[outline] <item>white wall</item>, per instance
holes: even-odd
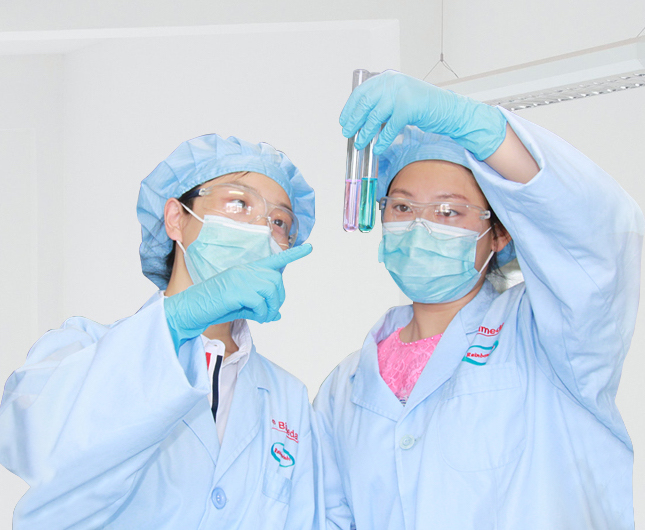
[[[436,21],[439,5],[438,0],[326,0],[322,1],[304,0],[281,0],[270,2],[263,0],[250,0],[222,2],[206,2],[202,0],[83,0],[32,0],[28,3],[10,2],[0,2],[0,49],[4,44],[15,45],[15,40],[21,41],[25,32],[79,30],[109,28],[151,28],[270,23],[306,23],[324,21],[349,21],[385,19],[396,19],[400,21],[402,58],[406,64],[401,65],[403,69],[417,75],[424,75],[428,60],[428,54],[433,54],[439,45]]]
[[[0,308],[0,334],[2,341],[0,352],[0,379],[2,385],[11,372],[22,363],[30,346],[38,336],[42,327],[39,323],[45,313],[57,321],[61,318],[56,301],[61,295],[62,263],[60,256],[60,232],[53,221],[61,209],[62,188],[61,95],[62,62],[59,56],[26,56],[22,57],[0,57],[0,179],[3,191],[0,201],[0,247],[2,254],[0,288],[3,298]],[[26,489],[24,483],[0,466],[0,529],[10,529],[10,515],[17,500]]]
[[[223,2],[206,2],[202,0],[67,0],[31,0],[27,2],[8,1],[0,3],[0,44],[14,32],[108,28],[156,27],[290,22],[295,23],[322,21],[396,19],[400,21],[401,71],[422,78],[439,59],[441,0],[273,0],[246,0]],[[645,26],[645,2],[632,0],[497,0],[444,0],[444,56],[460,77],[633,37]]]
[[[0,132],[2,179],[9,205],[0,209],[5,226],[14,228],[1,235],[8,260],[3,264],[3,290],[16,302],[2,305],[3,346],[0,358],[0,381],[23,362],[29,345],[48,329],[58,327],[66,316],[81,315],[106,324],[135,312],[156,289],[141,273],[138,252],[141,231],[134,210],[140,181],[182,141],[206,133],[239,136],[250,141],[265,141],[286,152],[316,190],[318,218],[312,237],[313,255],[286,268],[285,284],[288,295],[279,323],[251,326],[258,350],[305,381],[313,396],[326,374],[345,356],[360,346],[367,330],[386,308],[397,304],[399,291],[376,260],[379,233],[346,235],[342,228],[342,201],[346,145],[336,119],[350,91],[352,70],[358,66],[376,70],[398,67],[398,23],[390,21],[363,22],[222,28],[210,28],[214,34],[170,37],[102,38],[64,56],[7,56],[0,61],[0,112],[10,113],[22,130]],[[20,480],[0,467],[0,529],[8,529],[14,504],[26,489]],[[54,152],[37,134],[44,126],[61,148]],[[359,315],[351,301],[360,300],[363,309]],[[339,275],[344,262],[355,264]],[[365,284],[382,286],[378,289],[365,289]],[[43,167],[49,161],[56,171]]]

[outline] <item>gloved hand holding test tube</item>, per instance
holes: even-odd
[[[364,149],[360,150],[355,149],[354,144],[355,136],[348,139],[343,226],[344,230],[350,232],[359,228],[361,232],[370,232],[375,224],[376,206],[376,181],[378,166],[378,158],[373,155],[373,147],[378,138],[377,134]],[[352,90],[371,77],[378,74],[362,69],[358,69],[353,72]]]

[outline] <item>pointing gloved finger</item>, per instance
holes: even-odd
[[[262,271],[262,278],[266,283],[266,285],[260,293],[267,298],[270,307],[274,304],[279,308],[284,302],[286,296],[283,281],[282,275],[280,272],[264,268],[259,270]]]
[[[282,281],[281,280],[277,287],[277,289],[279,300],[279,305],[282,306],[285,300],[286,296],[284,285]]]
[[[279,310],[284,300],[284,299],[281,295],[280,290],[275,284],[266,278],[257,276],[254,280],[251,280],[250,286],[262,299],[266,307],[265,321],[272,318],[273,314]]]
[[[258,291],[262,288],[259,288],[255,285],[248,285],[243,288],[240,288],[236,290],[234,301],[228,308],[228,313],[235,313],[248,310],[254,314],[248,318],[255,320],[259,318],[266,318],[267,310],[265,296]]]
[[[245,278],[249,289],[252,289],[266,300],[269,312],[278,310],[284,302],[286,295],[284,287],[282,274],[278,271],[264,267],[254,266],[249,268],[250,275]]]
[[[276,290],[278,297],[280,307],[284,302],[286,296],[284,288],[283,277],[281,272],[271,269],[261,268],[263,279],[273,284]]]
[[[262,323],[266,322],[271,312],[270,312],[269,308],[265,299],[262,295],[258,294],[257,304],[256,302],[253,306],[248,306],[248,308],[251,312],[251,316],[247,317],[250,319]]]
[[[254,312],[246,308],[230,313],[230,320],[227,321],[232,321],[240,319],[251,320],[256,320],[256,316]]]
[[[245,309],[236,313],[235,319],[241,319],[252,320],[257,322],[261,324],[274,321],[274,317],[275,313],[271,314],[267,312],[261,311],[254,311],[249,309]]]
[[[306,243],[296,247],[286,250],[254,262],[254,265],[276,270],[282,269],[284,267],[288,264],[310,254],[312,250],[312,245]]]

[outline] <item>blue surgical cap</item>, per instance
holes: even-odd
[[[451,162],[471,169],[467,159],[465,149],[449,137],[431,133],[426,133],[413,126],[406,126],[384,153],[379,158],[377,195],[378,199],[386,195],[390,184],[396,175],[406,166],[416,161],[429,160],[442,160]]]
[[[248,171],[263,174],[277,182],[286,191],[299,224],[299,230],[295,245],[303,243],[309,235],[315,220],[314,191],[306,182],[302,175],[285,154],[264,143],[255,144],[233,137],[224,139],[215,134],[208,134],[184,142],[163,161],[142,181],[137,206],[137,216],[142,228],[142,242],[140,246],[140,255],[143,273],[161,289],[167,288],[166,258],[173,248],[173,243],[167,235],[164,224],[164,207],[168,198],[178,198],[196,186],[220,176],[236,172]]]
[[[477,171],[471,165],[466,155],[466,150],[456,142],[449,137],[428,132],[424,132],[413,126],[406,126],[384,153],[379,156],[377,195],[379,199],[387,195],[387,191],[393,179],[404,167],[416,161],[431,160],[441,160],[451,162],[462,166],[472,171]],[[512,261],[515,257],[514,245],[510,242],[497,255],[497,262],[500,267]]]

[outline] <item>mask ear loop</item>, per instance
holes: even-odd
[[[478,241],[482,238],[492,229],[492,224],[488,229],[478,236],[476,240]]]
[[[491,251],[487,259],[482,267],[478,272],[481,276],[482,273],[486,268],[493,256],[495,252],[493,251]]]
[[[486,268],[493,256],[495,252],[491,251],[487,259],[482,267],[478,272],[481,276],[481,274]],[[482,238],[492,229],[492,224],[488,229],[478,236],[477,241],[478,241]]]
[[[186,211],[203,224],[204,224],[204,220],[198,216],[188,207],[185,204],[181,203],[180,203]]]
[[[203,224],[204,224],[204,220],[202,219],[198,216],[188,207],[184,204],[180,203],[185,210],[195,218]],[[183,245],[179,240],[175,241],[181,250],[182,250],[184,257],[186,256],[186,250]]]

